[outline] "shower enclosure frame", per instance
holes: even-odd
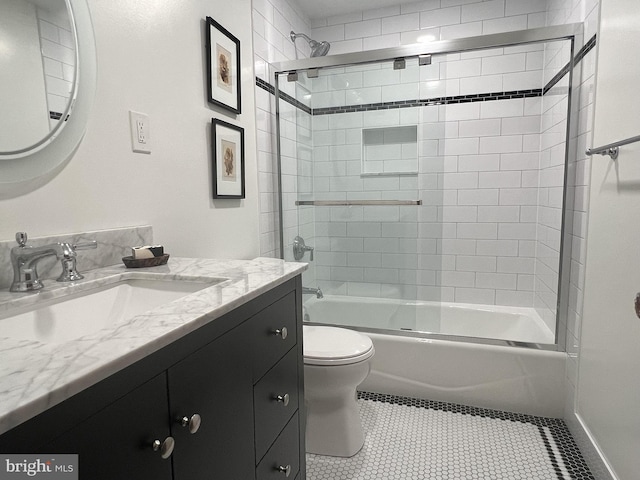
[[[514,346],[553,351],[566,351],[566,330],[569,306],[569,297],[573,212],[573,197],[569,198],[569,189],[567,183],[572,158],[576,159],[577,147],[576,141],[578,106],[576,101],[579,82],[575,82],[576,53],[584,46],[582,22],[562,25],[422,43],[389,48],[303,59],[269,64],[269,77],[274,87],[275,104],[276,164],[278,195],[279,244],[280,257],[284,258],[284,236],[280,126],[280,94],[279,81],[281,76],[320,68],[350,66],[417,57],[425,55],[460,53],[486,49],[565,40],[570,42],[570,54],[566,74],[568,78],[568,97],[562,216],[556,312],[555,344],[541,344],[475,337],[466,337],[435,333],[399,331],[348,327],[353,329],[387,334],[492,345]]]

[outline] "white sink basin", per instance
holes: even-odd
[[[50,300],[35,305],[14,310],[0,319],[0,337],[39,341],[43,343],[59,343],[73,340],[102,329],[119,325],[131,318],[194,292],[224,281],[224,279],[213,279],[209,282],[181,280],[152,280],[128,279],[116,283]]]

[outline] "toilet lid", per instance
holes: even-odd
[[[372,356],[374,352],[373,343],[368,336],[348,329],[332,327],[303,325],[304,363],[310,365],[343,365],[356,363],[367,359]]]

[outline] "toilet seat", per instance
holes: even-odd
[[[369,359],[374,353],[374,348],[371,339],[365,335],[348,329],[332,327],[303,325],[304,365],[333,366],[354,364]]]

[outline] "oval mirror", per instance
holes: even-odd
[[[46,174],[65,162],[76,149],[84,133],[95,90],[96,63],[94,38],[89,9],[86,0],[3,0],[0,4],[0,93],[0,103],[3,113],[0,117],[0,183],[24,182]]]

